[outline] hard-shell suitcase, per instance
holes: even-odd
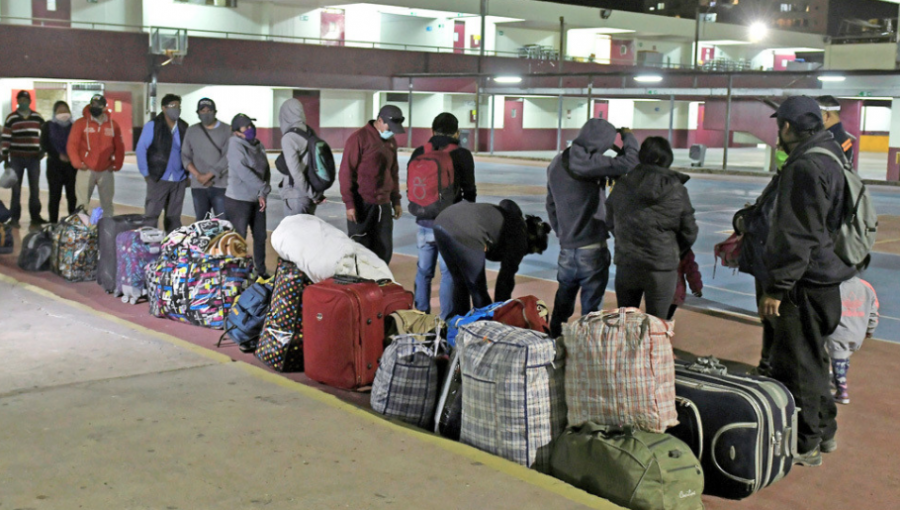
[[[97,272],[97,283],[108,293],[115,293],[117,285],[117,269],[118,271],[116,239],[119,233],[139,229],[143,227],[155,227],[158,222],[158,219],[136,214],[102,217],[98,225],[99,243],[99,254]]]
[[[160,253],[163,231],[151,227],[143,227],[139,229],[119,233],[116,237],[117,280],[115,294],[122,295],[122,302],[134,304],[141,298],[147,295],[147,288],[145,275],[147,265],[157,259]]]
[[[304,304],[302,313],[304,329],[303,351],[306,376],[319,382],[342,389],[356,389],[369,385],[373,382],[384,347],[384,318],[398,309],[412,309],[414,295],[393,283],[380,283],[355,277],[335,277],[305,288],[303,299]]]
[[[791,469],[793,458],[796,454],[797,411],[793,396],[781,383],[767,377],[727,374],[725,368],[714,358],[701,358],[693,363],[676,361],[676,390],[680,424],[667,431],[687,443],[701,461],[705,476],[705,494],[732,499],[745,498],[785,477]]]

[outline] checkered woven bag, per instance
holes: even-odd
[[[549,465],[551,441],[561,434],[566,424],[566,406],[564,396],[564,351],[547,335],[536,331],[517,328],[490,321],[480,321],[461,327],[457,342],[460,353],[462,377],[462,423],[460,441],[545,473]]]
[[[313,282],[293,263],[279,258],[274,282],[271,303],[255,354],[265,364],[280,372],[302,371],[304,367],[303,362],[302,296],[305,288]]]
[[[583,317],[567,328],[564,335],[567,353],[565,390],[570,426],[578,426],[589,421],[612,426],[630,426],[650,432],[661,433],[678,422],[675,404],[675,373],[673,352],[671,342],[673,324],[643,313],[637,307],[596,312]]]
[[[406,422],[426,429],[433,421],[438,391],[438,367],[435,359],[440,348],[440,342],[434,333],[424,335],[396,335],[383,354],[372,387],[370,402],[373,410],[389,417],[394,417]]]

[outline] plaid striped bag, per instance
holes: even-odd
[[[549,468],[551,442],[564,431],[566,424],[566,405],[564,397],[565,354],[548,335],[531,330],[521,329],[490,321],[480,321],[461,327],[457,342],[460,353],[462,377],[462,413],[461,442],[543,472]]]
[[[255,354],[260,361],[280,372],[289,372],[302,371],[304,367],[303,362],[302,298],[305,287],[313,283],[294,263],[279,258],[273,288],[271,303]]]
[[[678,423],[675,402],[675,368],[671,342],[673,324],[643,313],[638,308],[622,308],[617,310],[595,312],[583,317],[567,328],[564,335],[567,354],[565,394],[568,407],[568,421],[571,426],[578,426],[589,421],[612,426],[631,426],[649,432],[661,433]]]
[[[435,339],[434,333],[427,335],[398,335],[393,338],[392,342],[384,351],[372,386],[370,402],[373,410],[389,417],[394,417],[406,422],[426,429],[433,419],[438,394],[438,367],[435,359],[440,346],[440,341]]]

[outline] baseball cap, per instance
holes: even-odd
[[[247,126],[251,126],[256,119],[255,118],[251,118],[245,114],[240,113],[235,115],[231,122],[232,131],[239,131],[242,127]]]
[[[388,124],[390,130],[395,134],[404,134],[405,130],[402,124],[405,120],[402,112],[399,107],[392,105],[386,105],[381,108],[378,117]]]
[[[31,95],[29,91],[25,90],[20,90],[17,94],[16,99],[27,98],[27,99],[31,99]]]
[[[105,97],[100,94],[96,94],[91,97],[90,103],[98,103],[101,105],[105,106],[107,105],[107,101]]]
[[[783,102],[772,116],[770,117],[789,122],[798,129],[811,129],[823,124],[823,121],[820,106],[816,100],[808,96],[792,96]]]
[[[204,108],[208,108],[213,111],[217,111],[215,103],[212,99],[208,98],[203,98],[198,101],[197,108],[198,112]]]

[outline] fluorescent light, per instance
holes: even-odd
[[[746,45],[751,43],[745,41],[725,39],[721,40],[715,40],[701,41],[700,44],[707,46],[717,46],[740,45]]]
[[[749,26],[748,33],[750,40],[754,42],[758,42],[765,38],[768,32],[768,28],[766,24],[762,22],[754,22]]]
[[[635,30],[615,28],[600,28],[596,29],[587,29],[590,31],[599,34],[615,34],[634,33]]]
[[[494,78],[494,82],[505,84],[517,84],[522,82],[522,77],[514,76],[500,76]]]
[[[640,75],[634,77],[634,80],[641,83],[658,83],[662,81],[663,77],[659,75]]]
[[[822,82],[842,82],[846,80],[846,76],[830,75],[821,75],[823,76],[818,76],[818,80]]]

